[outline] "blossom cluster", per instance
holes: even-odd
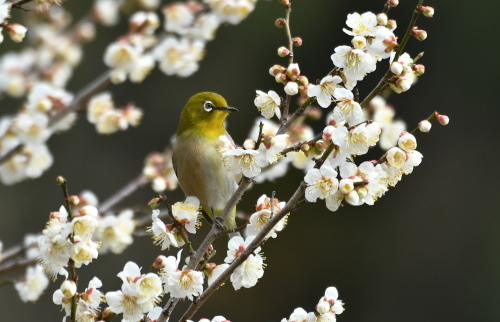
[[[166,190],[170,191],[176,189],[178,185],[177,177],[174,170],[173,166],[172,157],[172,149],[166,149],[163,153],[155,152],[149,154],[146,158],[144,167],[142,172],[151,182],[152,189],[156,192],[159,193],[166,191]]]
[[[2,43],[4,39],[2,32],[4,29],[8,34],[12,41],[19,43],[24,39],[27,29],[26,27],[22,25],[17,23],[9,24],[7,20],[10,16],[10,12],[11,10],[12,4],[6,0],[0,0],[0,43]]]
[[[103,295],[99,288],[102,287],[102,283],[100,279],[95,276],[89,283],[84,292],[77,293],[77,287],[74,281],[70,280],[65,280],[61,285],[53,294],[53,302],[57,305],[61,305],[67,317],[71,315],[72,298],[77,295],[75,317],[77,321],[97,321],[100,311],[100,305],[103,300]]]
[[[336,315],[341,314],[344,310],[342,300],[338,300],[338,290],[334,287],[328,287],[325,292],[325,295],[321,298],[316,306],[316,312],[309,312],[309,313],[302,308],[295,309],[288,319],[285,318],[280,321],[282,322],[295,322],[299,321],[310,322],[336,322]]]
[[[104,58],[105,64],[113,69],[111,79],[115,83],[120,83],[127,79],[140,84],[154,67],[156,61],[161,71],[168,75],[176,75],[182,77],[188,77],[198,70],[207,41],[213,40],[216,31],[222,23],[238,24],[254,9],[256,0],[233,1],[221,0],[206,0],[202,2],[191,1],[170,3],[162,8],[164,21],[163,28],[167,36],[161,37],[155,36],[155,32],[160,26],[160,19],[153,11],[140,11],[133,14],[129,19],[130,30],[128,34],[108,46]],[[105,10],[101,10],[104,16]]]
[[[110,134],[121,130],[125,130],[130,126],[137,127],[143,115],[143,113],[141,109],[132,104],[129,104],[122,109],[116,108],[110,92],[104,92],[93,96],[89,101],[87,108],[87,118],[90,123],[95,124],[97,132],[101,134]]]

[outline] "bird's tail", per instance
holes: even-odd
[[[227,218],[224,224],[228,229],[232,229],[236,227],[236,221],[235,223],[236,213],[236,207],[234,207]],[[214,219],[214,213],[216,217],[221,215],[223,211],[223,209],[209,209],[203,208],[204,211],[213,219]],[[231,232],[233,233],[229,233],[229,238],[231,238],[235,236],[240,236],[242,235],[238,232]]]

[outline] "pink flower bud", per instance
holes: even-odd
[[[75,206],[79,204],[80,202],[80,200],[78,196],[74,195],[68,197],[68,201],[71,205]]]
[[[288,78],[294,81],[298,78],[300,74],[300,70],[298,64],[294,63],[288,66],[286,74],[287,74]]]
[[[426,39],[427,37],[427,32],[424,30],[416,29],[416,26],[415,29],[413,31],[413,35],[417,40],[422,41]]]
[[[293,39],[292,37],[292,42],[295,47],[299,47],[302,46],[303,41],[302,38],[298,37],[294,37]]]
[[[167,258],[163,255],[159,255],[155,260],[152,266],[152,268],[157,269],[159,269],[158,270],[166,267]]]
[[[434,8],[429,6],[421,6],[420,5],[419,10],[425,17],[432,18],[434,15]]]
[[[308,78],[305,76],[300,76],[297,80],[300,85],[304,85],[304,86],[309,84]]]
[[[279,83],[285,83],[287,80],[286,74],[277,74],[275,77],[276,82]]]
[[[419,76],[425,73],[425,66],[421,64],[417,64],[413,66],[413,70],[415,75],[418,76]]]
[[[278,48],[278,56],[283,57],[285,57],[289,55],[290,53],[289,49],[283,46],[282,46]]]
[[[427,120],[422,120],[418,125],[419,130],[422,132],[429,132],[432,126],[432,124]]]
[[[277,19],[276,19],[275,23],[276,27],[280,28],[284,28],[286,26],[287,22],[284,18],[279,18]]]
[[[15,42],[19,43],[23,40],[27,31],[27,28],[22,25],[18,24],[10,24],[12,25],[8,25],[4,26],[4,27],[9,34],[10,38]]]
[[[275,76],[284,73],[286,70],[283,66],[279,65],[274,65],[269,69],[269,73],[271,76]]]
[[[449,117],[445,115],[442,115],[436,112],[436,117],[439,123],[444,126],[445,124],[446,126],[449,122]]]
[[[395,7],[398,6],[399,2],[399,0],[388,0],[387,3],[387,5],[391,7]]]

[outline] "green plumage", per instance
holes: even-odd
[[[190,98],[182,111],[176,140],[173,151],[173,164],[181,188],[186,196],[196,196],[199,200],[204,211],[211,216],[221,214],[225,206],[236,189],[238,178],[225,169],[218,150],[223,145],[219,138],[223,134],[232,142],[231,138],[224,127],[224,122],[229,112],[237,110],[228,106],[226,100],[217,93],[203,92],[195,95]],[[224,225],[232,229],[235,225],[235,217],[236,209],[234,208]]]

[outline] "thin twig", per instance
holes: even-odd
[[[100,204],[99,208],[99,212],[102,213],[109,211],[111,208],[127,197],[134,192],[139,188],[149,183],[151,181],[147,177],[141,174],[135,178],[110,197]]]

